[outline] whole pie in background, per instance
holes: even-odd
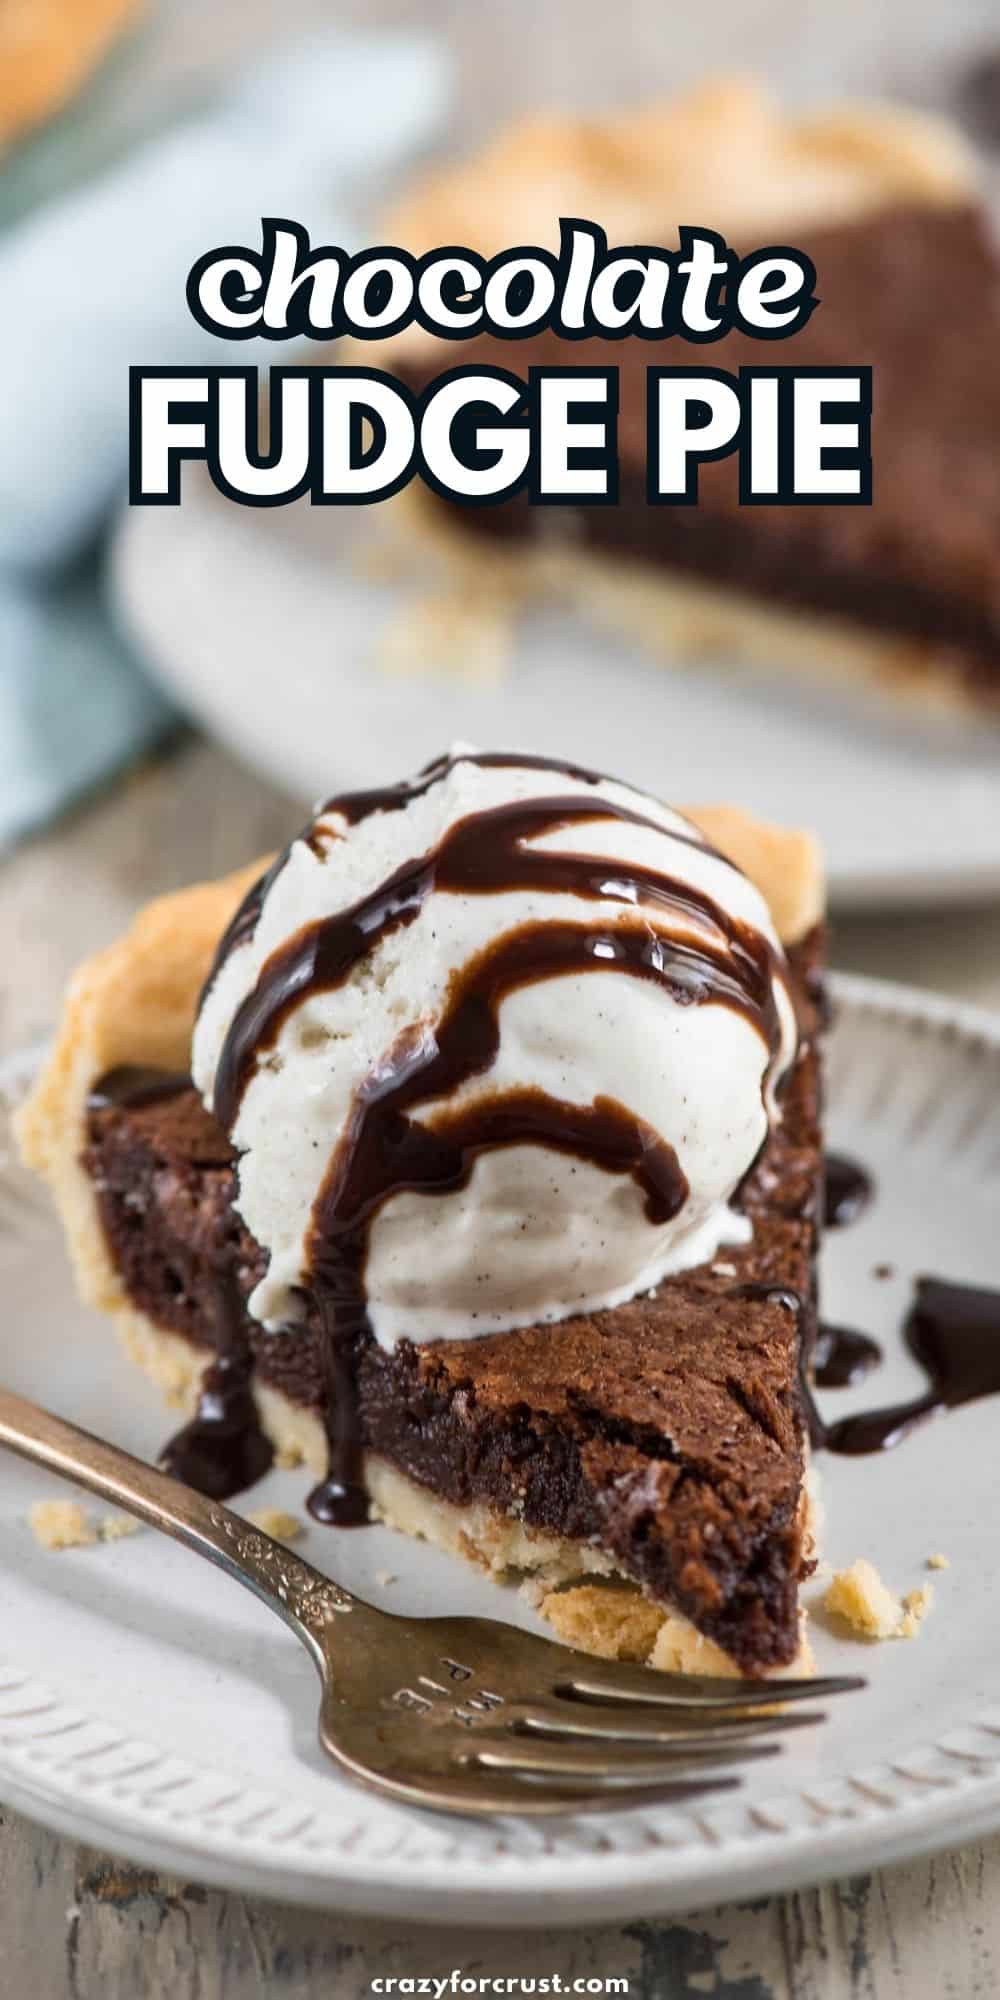
[[[455,572],[457,604],[504,589],[572,604],[670,660],[715,656],[808,674],[834,687],[861,680],[927,713],[1000,710],[1000,387],[994,362],[1000,339],[1000,266],[973,156],[958,131],[940,118],[882,103],[851,103],[801,114],[782,111],[753,81],[722,81],[604,118],[537,117],[504,130],[481,151],[414,183],[386,220],[382,239],[420,254],[442,245],[465,244],[487,257],[518,243],[558,248],[560,216],[585,218],[604,228],[610,245],[675,244],[679,225],[715,228],[743,255],[768,244],[793,243],[816,263],[818,305],[805,328],[776,348],[737,331],[698,349],[638,338],[566,344],[549,331],[511,343],[473,334],[460,349],[415,327],[386,343],[387,365],[418,391],[457,359],[471,366],[615,365],[620,372],[618,505],[533,507],[520,495],[482,508],[404,496],[423,567],[434,547]],[[647,505],[644,374],[650,364],[697,362],[732,371],[751,364],[873,368],[873,505],[740,505],[734,457],[701,467],[697,507]]]

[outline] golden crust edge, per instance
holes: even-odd
[[[456,243],[489,255],[522,242],[556,246],[559,215],[584,216],[603,225],[612,244],[657,240],[671,223],[694,222],[731,231],[836,221],[899,202],[953,205],[974,197],[978,179],[974,156],[953,123],[932,114],[878,101],[848,101],[800,114],[784,111],[752,75],[714,78],[684,92],[600,117],[543,112],[505,126],[476,151],[420,176],[392,205],[384,221],[384,239],[417,253]],[[412,328],[398,338],[410,345],[436,337]]]
[[[81,1160],[88,1091],[99,1076],[118,1065],[133,1064],[184,1070],[189,1066],[191,1033],[199,993],[220,935],[264,863],[255,863],[221,880],[195,885],[154,900],[141,910],[126,933],[80,966],[70,982],[53,1048],[31,1092],[12,1120],[22,1160],[48,1182],[65,1230],[79,1291],[88,1304],[112,1313],[124,1305],[124,1288],[105,1246],[93,1186]]]
[[[705,835],[707,839],[740,868],[763,895],[782,945],[791,946],[801,941],[824,919],[826,904],[825,870],[819,840],[806,829],[785,827],[759,819],[741,808],[726,804],[684,806],[683,810]]]

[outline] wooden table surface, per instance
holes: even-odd
[[[374,1977],[463,1973],[473,1976],[627,1976],[635,2000],[711,1995],[718,2000],[938,2000],[1000,1993],[1000,1839],[885,1873],[680,1919],[533,1937],[422,1929],[279,1908],[161,1877],[75,1845],[0,1810],[0,1996],[5,2000],[244,2000],[264,1994],[311,2000],[367,1995]],[[895,89],[924,101],[947,101],[969,51],[996,32],[995,0],[841,0],[837,8],[802,7],[799,0],[700,0],[696,9],[650,0],[506,0],[493,9],[444,0],[284,0],[282,22],[391,22],[446,31],[457,59],[454,129],[463,136],[530,102],[598,104],[677,86],[717,65],[758,69],[793,90]],[[66,974],[80,956],[111,937],[147,896],[196,876],[217,873],[280,841],[296,823],[299,806],[243,772],[214,747],[192,741],[0,865],[0,1051],[51,1026]],[[192,75],[224,71],[231,59],[273,31],[275,9],[265,0],[162,0],[139,42],[121,59],[118,125],[126,135],[162,118]],[[995,910],[844,922],[835,933],[835,962],[1000,1006],[1000,927]]]
[[[380,1975],[445,1975],[458,1965],[474,1976],[628,1976],[632,2000],[670,2000],[709,1995],[718,2000],[963,2000],[1000,1993],[1000,1839],[892,1871],[686,1918],[531,1937],[411,1928],[286,1909],[164,1878],[77,1846],[0,1810],[0,1997],[10,2000],[245,2000],[276,1993],[293,2000],[354,2000]],[[202,875],[219,873],[284,840],[301,820],[301,805],[251,776],[213,745],[191,740],[0,864],[0,937],[5,948],[0,1003],[0,1053],[46,1031],[55,1016],[66,975],[78,958],[112,937],[147,896]],[[834,961],[845,968],[903,978],[1000,1007],[1000,923],[994,910],[843,922],[835,927]]]

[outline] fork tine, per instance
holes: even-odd
[[[555,1740],[577,1740],[615,1744],[678,1744],[694,1750],[703,1744],[749,1741],[764,1736],[812,1726],[827,1720],[823,1712],[798,1710],[790,1714],[753,1714],[732,1720],[724,1714],[717,1721],[712,1711],[691,1711],[687,1714],[661,1718],[646,1713],[638,1705],[620,1704],[619,1712],[593,1704],[566,1704],[558,1708],[524,1709],[509,1721],[510,1732]]]
[[[780,1745],[773,1743],[733,1746],[711,1745],[694,1751],[689,1745],[660,1746],[652,1755],[646,1745],[619,1746],[611,1763],[606,1751],[571,1742],[554,1742],[511,1735],[491,1741],[481,1740],[455,1759],[462,1767],[489,1772],[552,1780],[559,1784],[569,1781],[595,1783],[603,1790],[660,1784],[672,1776],[696,1778],[700,1770],[717,1764],[754,1761],[780,1754]]]
[[[863,1678],[852,1676],[760,1681],[663,1674],[647,1668],[614,1665],[604,1668],[600,1663],[579,1655],[580,1667],[570,1666],[568,1673],[553,1686],[552,1693],[570,1701],[606,1704],[647,1704],[656,1708],[706,1712],[719,1709],[773,1708],[785,1704],[822,1699],[865,1687]]]

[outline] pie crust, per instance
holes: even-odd
[[[427,176],[398,201],[385,220],[384,239],[418,254],[446,245],[468,246],[487,256],[523,243],[557,247],[559,215],[579,216],[603,226],[611,245],[658,240],[670,224],[699,223],[729,234],[764,233],[775,227],[832,222],[900,203],[942,205],[968,201],[976,186],[973,155],[950,124],[929,114],[881,103],[850,103],[799,116],[784,113],[751,78],[731,78],[705,84],[680,96],[602,118],[544,115],[507,127],[478,153]]]

